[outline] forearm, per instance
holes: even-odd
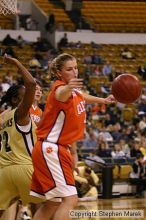
[[[88,104],[93,103],[98,103],[105,104],[106,103],[104,98],[102,98],[90,95],[84,93],[83,95],[86,102],[86,103],[90,103]]]
[[[85,100],[85,102],[90,104],[91,103],[95,103],[106,104],[110,104],[115,102],[115,99],[113,95],[111,94],[109,95],[105,98],[101,98],[87,94],[83,93],[83,96]]]
[[[56,99],[59,101],[63,102],[67,101],[70,97],[71,95],[71,91],[72,91],[69,87],[68,85],[64,85],[66,86],[61,86],[56,90],[55,95]]]
[[[70,98],[72,94],[72,90],[77,89],[75,88],[81,89],[83,85],[82,79],[74,78],[70,80],[69,80],[68,84],[67,84],[63,86],[58,87],[55,93],[55,97],[58,101],[65,102]]]
[[[30,85],[35,87],[36,85],[36,83],[34,79],[28,70],[17,60],[15,60],[15,64],[19,70],[23,78],[25,85],[29,84],[27,85],[31,86]]]

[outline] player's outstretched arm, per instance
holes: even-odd
[[[22,76],[23,80],[24,80],[25,92],[24,96],[18,107],[17,112],[17,117],[16,119],[18,124],[20,125],[24,125],[28,124],[29,120],[29,110],[31,106],[34,99],[34,96],[36,87],[36,83],[34,79],[27,69],[15,58],[9,57],[6,53],[4,56],[4,61],[5,63],[9,63],[16,66],[18,68],[19,72]]]
[[[110,95],[105,98],[102,98],[94,96],[84,93],[83,94],[84,98],[87,104],[88,103],[99,103],[103,104],[114,103],[115,101],[115,99],[113,95]]]

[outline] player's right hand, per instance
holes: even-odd
[[[4,59],[3,58],[4,62],[5,63],[15,64],[17,61],[17,59],[12,57],[5,53],[3,57]]]
[[[75,78],[71,79],[68,83],[68,85],[70,90],[75,89],[81,89],[83,86],[83,80],[84,79]]]

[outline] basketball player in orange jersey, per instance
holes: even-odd
[[[43,117],[37,130],[37,140],[32,153],[32,157],[34,169],[30,194],[37,197],[44,198],[47,200],[38,210],[34,216],[33,220],[69,220],[69,211],[73,209],[76,205],[78,200],[73,173],[73,159],[72,154],[76,155],[76,151],[72,144],[83,137],[85,126],[85,102],[90,103],[114,103],[114,98],[111,94],[106,98],[101,98],[82,93],[81,89],[83,85],[82,79],[78,79],[78,68],[76,59],[72,55],[66,54],[60,54],[50,63],[50,74],[54,75],[58,78],[54,83],[48,96]],[[61,203],[57,203],[59,197],[61,199]]]
[[[42,96],[42,88],[40,82],[36,81],[37,85],[36,84],[36,89],[33,103],[30,109],[30,115],[32,119],[35,123],[38,127],[38,125],[41,119],[42,115],[42,111],[39,107],[38,104]]]

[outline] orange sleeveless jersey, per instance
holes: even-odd
[[[35,123],[39,123],[42,115],[42,110],[37,106],[35,107],[32,105],[29,111],[30,113],[30,115],[32,119]]]
[[[64,85],[64,82],[57,80],[54,84],[51,90],[47,99],[45,110],[43,116],[43,117],[38,128],[37,129],[37,136],[39,140],[43,141],[47,141],[52,143],[56,143],[62,145],[66,145],[70,144],[79,139],[83,138],[83,136],[85,125],[85,118],[86,114],[85,109],[85,101],[80,90],[75,89],[72,91],[72,95],[66,103],[55,100],[55,92],[56,88],[62,85]]]

